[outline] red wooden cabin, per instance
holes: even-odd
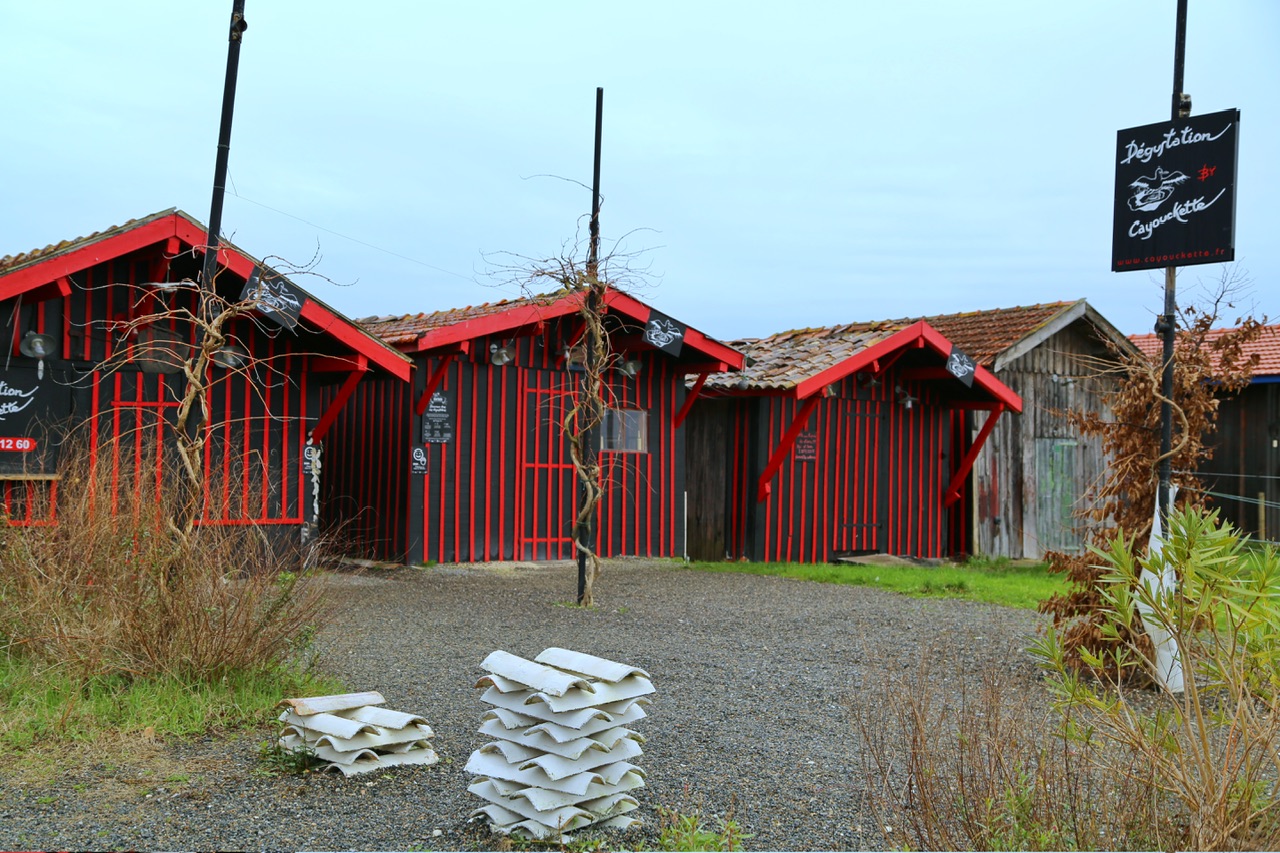
[[[326,471],[327,504],[341,508],[336,517],[351,519],[346,530],[353,549],[370,557],[418,562],[560,559],[573,557],[571,526],[579,498],[561,422],[580,384],[573,351],[582,339],[581,294],[563,292],[433,313],[361,320],[365,327],[412,357],[418,368],[411,391],[394,382],[363,384],[335,426],[335,452]],[[684,546],[685,449],[683,423],[695,394],[685,389],[685,374],[712,375],[743,365],[742,354],[663,315],[626,293],[610,289],[605,296],[605,324],[614,358],[606,374],[606,414],[601,447],[604,494],[597,527],[596,550],[602,555],[679,556]]]
[[[966,481],[978,451],[1003,411],[1021,411],[1021,398],[980,365],[976,365],[926,322],[896,321],[800,330],[731,344],[746,353],[749,365],[740,376],[710,376],[689,420],[690,555],[701,559],[744,558],[755,560],[821,562],[841,556],[878,553],[931,558],[967,552]],[[966,436],[964,413],[975,409],[993,413],[972,444]]]
[[[195,325],[183,319],[182,311],[195,311],[206,236],[205,226],[181,211],[168,210],[91,235],[0,260],[0,333],[8,343],[0,376],[0,506],[11,524],[51,523],[57,517],[38,514],[30,497],[37,488],[57,489],[61,448],[87,449],[92,462],[112,472],[111,506],[133,470],[160,489],[174,456],[151,449],[165,444],[185,383],[181,365],[195,341]],[[230,244],[222,244],[216,281],[217,296],[239,302],[251,276],[279,298],[272,310],[266,298],[253,297],[261,309],[232,322],[228,346],[208,374],[212,384],[204,465],[207,483],[199,524],[268,526],[280,542],[297,542],[313,531],[317,521],[321,448],[330,425],[362,376],[375,376],[407,387],[412,362],[277,273]]]

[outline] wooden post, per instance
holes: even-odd
[[[1266,524],[1266,492],[1262,491],[1258,493],[1258,541],[1267,541]]]

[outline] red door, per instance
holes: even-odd
[[[576,478],[564,432],[565,417],[574,405],[577,382],[576,374],[566,371],[521,370],[520,405],[520,452],[518,468],[517,552],[519,559],[532,560],[572,559],[574,555],[572,532],[577,502]]]

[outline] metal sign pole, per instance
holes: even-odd
[[[1165,289],[1164,312],[1156,324],[1157,331],[1162,335],[1163,357],[1159,476],[1158,501],[1161,515],[1165,522],[1164,529],[1168,529],[1167,519],[1171,509],[1170,500],[1172,481],[1172,402],[1174,387],[1174,349],[1176,329],[1176,266],[1168,266],[1165,273]],[[1177,0],[1177,10],[1173,89],[1170,119],[1175,121],[1190,114],[1191,106],[1190,97],[1182,92],[1184,81],[1187,0]]]

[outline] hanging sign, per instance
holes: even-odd
[[[1112,259],[1113,272],[1233,261],[1234,255],[1235,182],[1240,111],[1229,110],[1118,131],[1117,137]]]
[[[972,358],[959,349],[954,344],[946,362],[946,370],[958,379],[968,387],[972,387],[975,377],[976,365]]]
[[[658,349],[674,357],[679,357],[687,327],[673,319],[654,311],[651,315],[645,326],[643,337],[646,342]]]
[[[422,419],[422,444],[442,444],[451,442],[453,437],[454,407],[454,391],[436,391],[432,395]]]
[[[794,447],[794,460],[802,462],[815,462],[817,458],[817,433],[813,431],[805,431],[797,435]]]
[[[307,295],[289,282],[280,274],[272,270],[255,267],[248,279],[240,295],[240,301],[255,301],[257,310],[282,327],[293,329],[299,321],[303,303],[307,300]]]

